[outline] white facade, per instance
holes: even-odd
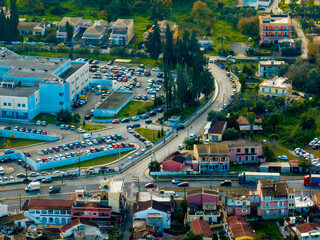
[[[28,211],[24,213],[25,216],[33,220],[37,224],[41,224],[46,225],[44,224],[57,225],[63,225],[67,223],[71,220],[72,215],[70,210],[57,210],[29,209]]]
[[[67,77],[66,82],[70,83],[70,100],[74,99],[75,97],[79,92],[82,89],[89,84],[89,66],[87,62],[84,66],[79,69],[73,74],[68,78]]]
[[[0,204],[0,217],[8,215],[8,205],[6,204]]]
[[[99,240],[106,239],[108,238],[102,234],[99,229],[93,226],[88,225],[80,223],[70,228],[64,232],[63,232],[60,234],[63,239],[67,239],[72,235],[73,235],[75,239],[95,239]]]
[[[286,63],[283,61],[276,61],[273,60],[269,61],[260,61],[259,64],[259,76],[262,77],[269,77],[274,76],[279,69],[280,69],[281,65],[283,65]]]
[[[164,212],[154,209],[148,209],[146,210],[140,211],[135,213],[133,217],[134,221],[136,219],[143,219],[147,220],[148,215],[157,214],[161,215],[163,218],[163,228],[167,228],[166,229],[170,228],[171,222],[171,214],[169,213]]]

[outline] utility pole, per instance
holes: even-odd
[[[19,195],[20,210],[21,212],[21,205],[22,207],[21,200],[21,192]]]
[[[78,176],[80,176],[80,161],[81,163],[80,159],[81,161],[80,156],[80,149],[79,147],[78,154]]]

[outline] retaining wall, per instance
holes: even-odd
[[[21,132],[17,131],[0,129],[0,136],[9,138],[13,137],[14,138],[19,138],[35,140],[52,141],[56,141],[60,139],[60,136],[44,135],[32,133]]]

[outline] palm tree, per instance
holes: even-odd
[[[253,126],[255,122],[256,117],[255,113],[251,112],[248,112],[247,117],[248,121],[250,125],[250,136],[254,135],[253,134]]]

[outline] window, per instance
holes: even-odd
[[[265,91],[265,88],[262,88],[262,93],[266,92]]]
[[[240,155],[239,157],[239,161],[241,161],[242,160]]]
[[[59,105],[63,105],[63,102],[59,102]]]
[[[246,155],[245,158],[246,162],[247,161],[249,160],[249,156]]]
[[[241,150],[240,148],[237,148],[237,149],[238,154]]]
[[[278,89],[275,89],[275,94],[278,94]]]
[[[53,210],[48,210],[48,214],[53,214]]]
[[[7,106],[7,103],[5,102],[2,104],[5,106]]]
[[[285,90],[283,88],[282,90],[282,95],[286,94],[285,93]]]
[[[271,88],[270,89],[269,87],[268,92],[271,93]]]
[[[66,213],[66,211],[60,211],[62,212],[60,213],[65,215]]]
[[[59,96],[63,96],[63,93],[59,93]]]
[[[230,208],[228,208],[228,212],[231,212],[233,210]]]
[[[255,153],[255,148],[251,148],[251,153]]]
[[[278,202],[278,207],[283,207],[283,202],[281,201]]]
[[[266,207],[268,208],[269,207],[269,203],[267,201],[266,203]]]
[[[98,214],[95,212],[93,212],[92,215],[95,216]]]
[[[25,107],[25,104],[22,104],[22,107]]]
[[[242,212],[243,213],[247,213],[247,209],[242,209],[241,213]]]
[[[11,103],[8,103],[8,106],[11,106]]]
[[[248,154],[249,152],[249,148],[245,148],[245,153]]]
[[[17,104],[18,107],[21,107],[21,104]]]
[[[59,210],[54,210],[54,214],[58,215],[59,214],[60,214]]]
[[[41,214],[47,214],[47,210],[41,210]]]
[[[251,156],[251,160],[254,161],[255,159],[255,157],[253,156]]]

